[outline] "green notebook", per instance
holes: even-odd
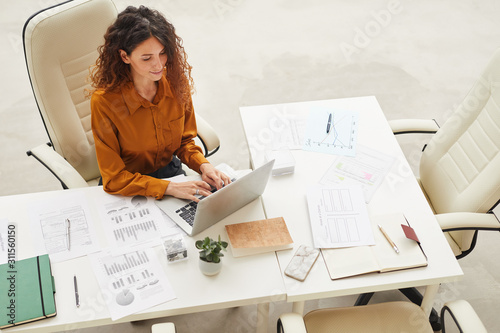
[[[56,315],[55,300],[54,296],[55,288],[48,254],[17,261],[13,264],[9,263],[0,265],[0,329],[51,317]]]

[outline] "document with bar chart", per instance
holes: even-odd
[[[123,317],[146,309],[151,307],[176,298],[175,294],[169,282],[153,249],[147,248],[142,250],[136,250],[129,252],[117,253],[109,251],[103,251],[89,255],[90,260],[95,274],[108,307],[112,320],[116,320]]]
[[[135,246],[142,244],[148,247],[161,244],[160,237],[167,234],[167,226],[164,222],[164,218],[160,211],[154,203],[154,199],[141,196],[126,197],[122,196],[111,195],[104,193],[98,198],[98,204],[101,208],[101,216],[108,241],[110,247]]]

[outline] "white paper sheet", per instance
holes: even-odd
[[[312,108],[309,113],[304,141],[303,150],[332,154],[350,156],[355,156],[356,150],[358,123],[359,114],[354,111],[341,110],[325,108]]]
[[[363,193],[361,186],[352,184],[353,185],[335,186],[329,186],[313,185],[308,188],[307,193],[307,199],[314,244],[316,248],[337,248],[354,246],[369,245],[375,244],[372,230],[368,215]]]
[[[269,121],[269,129],[271,129],[273,134],[272,148],[273,150],[288,149],[302,149],[307,121],[307,115],[303,113],[300,109],[296,109],[292,106],[283,105],[279,111],[275,111],[275,115],[280,118],[272,117]],[[265,140],[265,135],[264,132],[262,134]]]
[[[109,246],[114,248],[136,246],[149,247],[161,244],[161,237],[170,234],[169,229],[176,227],[168,223],[169,221],[168,217],[162,215],[160,209],[156,206],[152,197],[136,196],[128,197],[108,194],[103,192],[94,197],[95,203],[99,208],[101,218]]]
[[[156,255],[153,248],[148,248],[129,252],[113,253],[108,250],[95,253],[89,256],[92,267],[101,289],[106,301],[112,320],[115,320],[176,298],[175,294],[168,280]]]
[[[49,200],[43,200],[31,203],[29,207],[31,219],[31,224],[36,248],[38,253],[45,253],[49,254],[50,260],[56,262],[67,260],[81,256],[100,250],[100,244],[98,244],[97,237],[86,198],[82,192],[77,192],[61,191],[58,198],[53,198]],[[69,230],[68,228],[67,219],[69,220]]]
[[[366,203],[369,203],[375,192],[394,163],[395,158],[364,146],[358,146],[355,157],[339,156],[324,175],[319,183],[323,185],[330,185],[358,183],[362,185],[365,196]]]

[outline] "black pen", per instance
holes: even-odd
[[[75,274],[74,276],[74,286],[75,294],[76,306],[79,307],[80,305],[79,292],[78,294],[77,278]]]
[[[328,119],[326,131],[327,135],[330,132],[331,122],[332,115],[330,112]]]

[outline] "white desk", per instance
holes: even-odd
[[[428,259],[428,267],[388,273],[371,274],[331,281],[321,255],[304,283],[283,275],[283,271],[300,244],[312,245],[312,239],[305,193],[307,184],[317,184],[336,156],[300,150],[291,150],[296,162],[294,174],[272,177],[263,196],[264,207],[268,218],[283,216],[290,230],[295,246],[293,251],[278,251],[278,258],[289,302],[297,302],[293,310],[301,312],[305,300],[419,286],[427,286],[422,305],[425,312],[430,313],[434,297],[440,283],[457,280],[463,274],[409,166],[374,96],[342,99],[249,107],[241,107],[240,111],[254,169],[264,163],[266,151],[270,149],[273,142],[291,117],[299,112],[307,113],[311,107],[326,107],[359,111],[358,143],[396,157],[397,159],[388,175],[373,197],[368,206],[369,215],[375,215],[401,211],[407,216],[419,237]]]
[[[189,260],[168,264],[166,260],[159,260],[178,298],[116,321],[112,321],[88,258],[82,257],[67,261],[51,264],[56,286],[56,300],[57,316],[5,330],[9,332],[26,331],[51,332],[140,320],[247,305],[258,305],[258,332],[267,332],[268,302],[286,300],[285,291],[274,253],[270,253],[240,258],[233,258],[230,249],[224,254],[222,271],[216,276],[209,277],[202,274],[198,267],[198,250],[194,247],[194,242],[207,236],[215,238],[220,234],[223,239],[227,239],[224,224],[265,219],[260,198],[194,237],[185,237]],[[17,255],[19,259],[36,255],[30,230],[29,212],[27,208],[29,203],[50,198],[60,201],[68,191],[82,191],[89,200],[98,191],[103,191],[99,186],[90,188],[0,197],[0,217],[16,223],[18,227]],[[97,227],[97,233],[104,245],[105,239],[96,207],[90,206],[91,214]],[[81,305],[78,309],[75,305],[73,274],[77,274]],[[159,258],[165,258],[162,246],[157,246],[155,250]]]

